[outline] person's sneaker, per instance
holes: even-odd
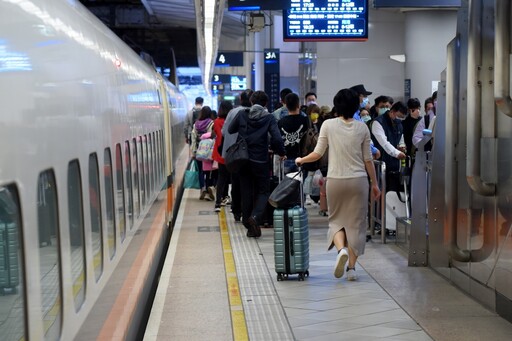
[[[347,266],[346,270],[347,276],[347,280],[349,281],[353,281],[357,280],[357,275],[355,271],[355,266],[354,268],[350,268]]]
[[[207,190],[208,198],[210,201],[214,201],[215,199],[215,197],[213,191],[213,187],[208,187]]]
[[[221,204],[222,206],[231,205],[231,200],[229,196],[227,196],[223,198]]]
[[[199,200],[200,198],[200,200],[204,200],[207,193],[205,190],[202,190],[200,196]]]
[[[220,212],[221,210],[221,206],[219,205],[215,205],[215,207],[214,211],[216,212]]]
[[[306,205],[312,205],[312,201],[313,202],[311,199],[307,198],[305,202]]]
[[[338,254],[337,256],[336,263],[334,270],[334,275],[336,278],[340,278],[343,276],[346,262],[347,262],[349,257],[348,253],[347,248],[342,248]]]

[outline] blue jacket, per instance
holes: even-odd
[[[259,105],[254,105],[248,110],[241,110],[233,121],[229,126],[228,131],[231,134],[238,132],[241,136],[245,138],[248,146],[249,155],[249,159],[254,162],[261,163],[267,162],[269,158],[268,152],[269,148],[268,136],[270,133],[271,141],[271,147],[274,152],[281,156],[285,156],[285,150],[283,141],[278,129],[277,122],[273,115],[268,113],[267,109]]]

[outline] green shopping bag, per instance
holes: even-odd
[[[196,160],[191,160],[191,161],[185,173],[184,188],[193,189],[200,189],[199,178],[199,173]]]

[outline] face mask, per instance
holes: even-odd
[[[368,122],[371,120],[371,116],[367,115],[362,117],[363,122],[367,123]]]
[[[308,106],[315,104],[315,105],[318,104],[314,101],[309,101],[305,104]]]
[[[312,121],[316,121],[318,119],[319,115],[318,113],[312,113],[310,116],[310,117]]]
[[[363,98],[363,102],[360,104],[360,108],[365,108],[368,103],[369,103],[369,101],[368,97],[364,97],[366,98]]]
[[[381,108],[379,110],[379,115],[382,115],[386,113],[389,109],[385,107]]]

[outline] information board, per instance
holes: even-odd
[[[284,41],[364,41],[368,39],[368,0],[291,0],[291,8],[283,11],[283,33]]]
[[[290,0],[228,0],[228,11],[245,11],[268,10],[281,10],[289,8]]]

